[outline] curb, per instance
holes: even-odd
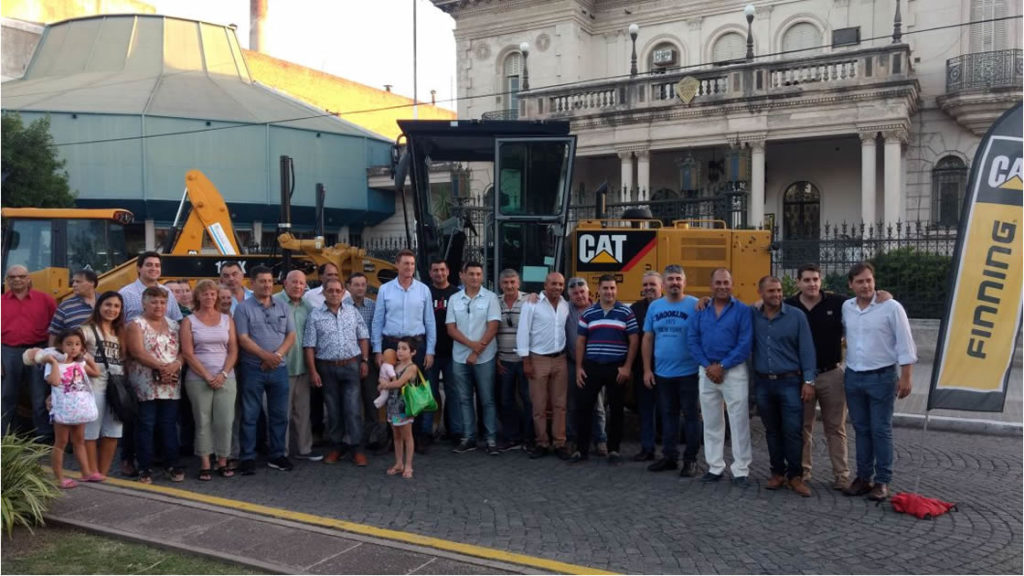
[[[929,429],[969,434],[988,435],[1010,437],[1020,437],[1024,432],[1024,424],[1017,422],[1008,422],[980,419],[974,419],[944,416],[929,416],[926,421]],[[893,417],[893,426],[922,429],[925,423],[926,416],[921,414],[895,413]]]

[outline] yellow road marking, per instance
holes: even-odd
[[[341,530],[363,535],[443,550],[474,557],[532,567],[556,573],[613,575],[617,573],[579,565],[427,536],[294,511],[198,493],[181,489],[108,477],[103,483],[131,489],[146,491],[222,507],[318,526]]]

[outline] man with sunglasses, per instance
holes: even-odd
[[[530,385],[524,372],[524,361],[517,352],[517,331],[520,324],[521,313],[526,296],[520,289],[520,277],[514,269],[504,269],[499,276],[499,282],[502,294],[499,300],[502,319],[499,325],[497,338],[498,344],[497,370],[500,384],[500,417],[502,442],[499,449],[504,452],[523,448],[527,444],[532,443],[534,435],[531,417],[532,411]],[[522,408],[518,407],[521,400]]]
[[[566,434],[568,443],[576,444],[576,418],[579,389],[574,385],[576,381],[576,344],[580,315],[593,304],[587,282],[581,277],[571,277],[567,284],[567,289],[570,307],[565,326],[566,342],[566,355],[568,375]],[[594,405],[593,414],[592,439],[596,442],[596,452],[599,457],[608,456],[606,427],[605,394],[602,388]]]

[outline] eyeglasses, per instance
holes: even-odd
[[[514,327],[511,316],[512,314],[511,310],[505,312],[505,320],[508,327]]]
[[[586,281],[581,278],[571,278],[568,283],[568,288],[573,288],[586,285]]]
[[[9,279],[24,279],[28,277],[27,275],[19,275],[11,274],[6,277]]]

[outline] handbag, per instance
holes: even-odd
[[[423,412],[429,412],[436,411],[438,407],[432,392],[430,384],[424,377],[422,372],[418,371],[419,379],[419,383],[411,382],[402,387],[402,396],[405,406],[405,413],[409,416],[415,417]]]
[[[67,365],[62,374],[62,382],[60,386],[54,387],[51,397],[52,407],[51,414],[54,422],[69,425],[83,424],[96,420],[98,416],[97,405],[84,370],[84,362],[75,362]]]
[[[97,344],[97,350],[107,372],[107,379],[106,398],[108,406],[118,421],[125,423],[133,422],[138,414],[138,401],[134,392],[131,388],[125,375],[112,373],[105,352],[102,339],[96,327],[92,326]]]

